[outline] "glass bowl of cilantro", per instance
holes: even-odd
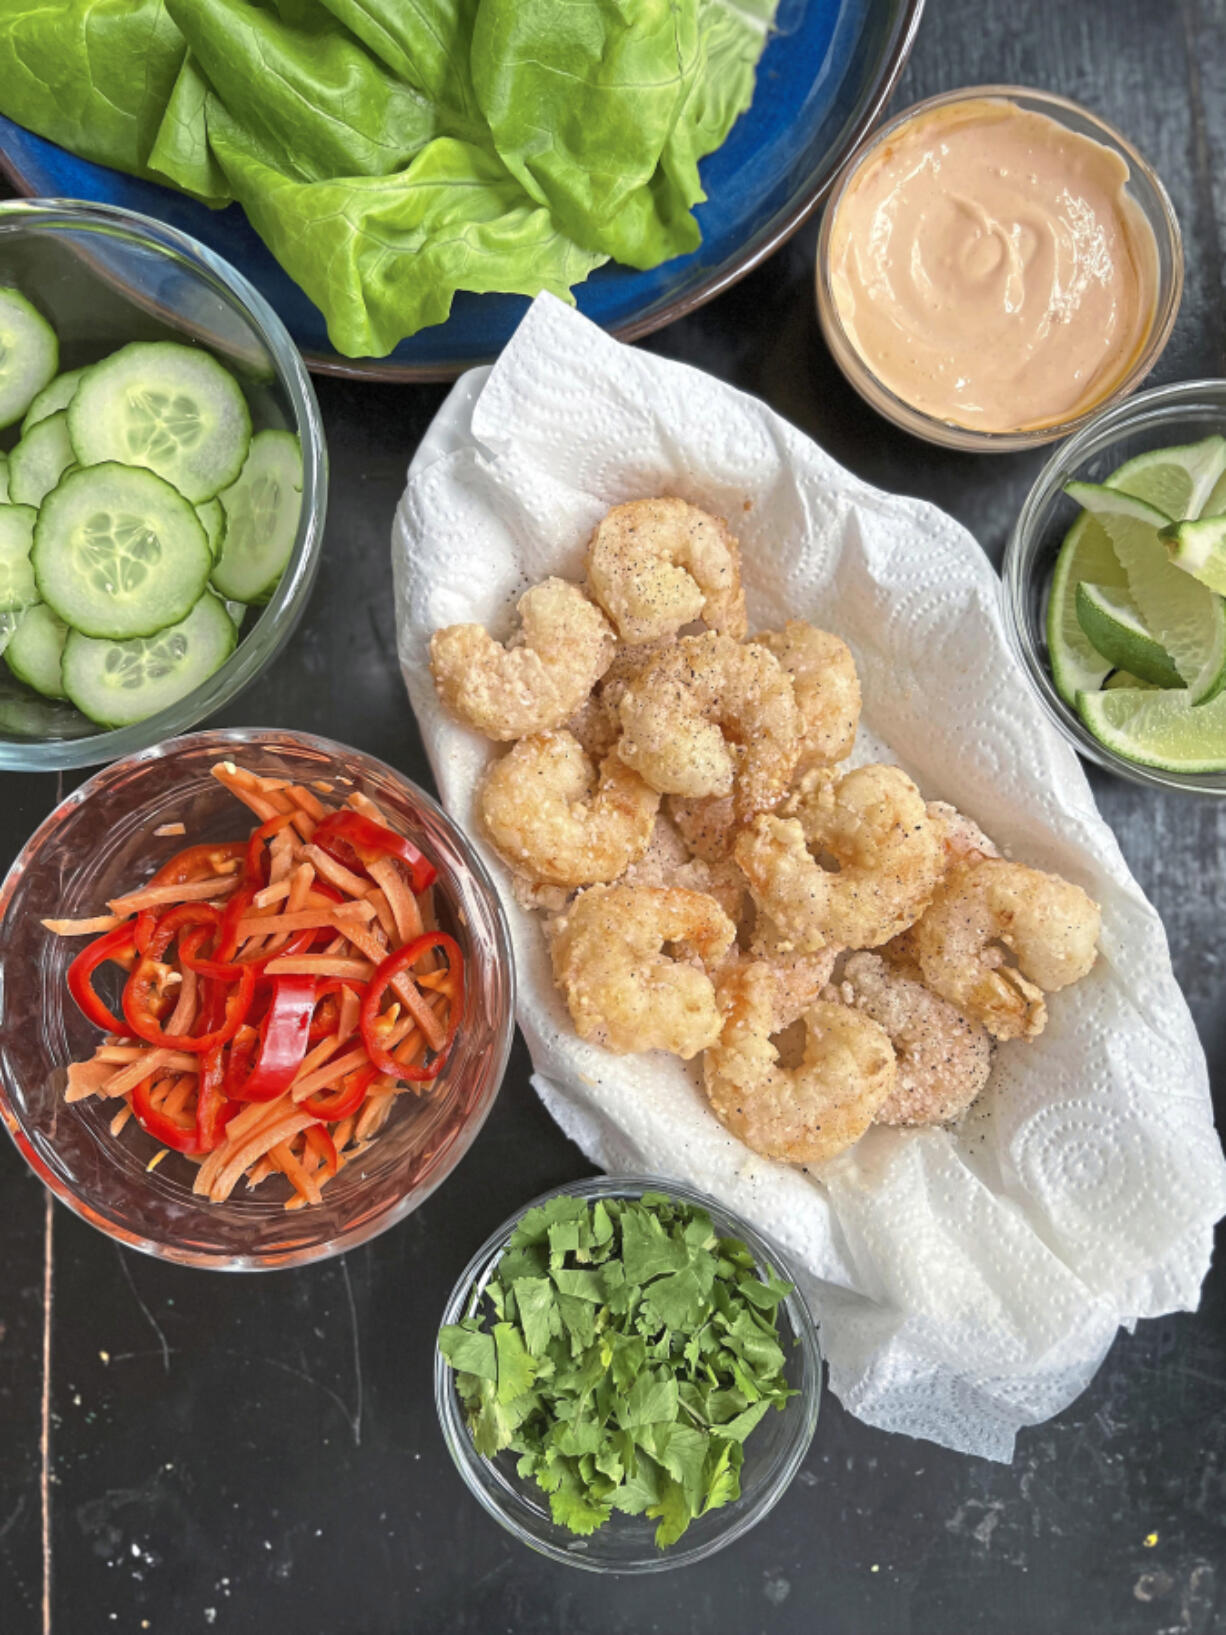
[[[480,1249],[459,1280],[444,1313],[435,1365],[436,1402],[445,1440],[464,1481],[485,1509],[524,1544],[556,1560],[596,1572],[655,1572],[702,1559],[746,1533],[776,1504],[801,1466],[815,1430],[821,1394],[821,1357],[814,1322],[776,1247],[713,1199],[669,1180],[634,1176],[576,1182],[539,1198],[501,1227]]]

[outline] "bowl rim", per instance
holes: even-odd
[[[829,193],[818,242],[815,285],[819,323],[828,347],[846,380],[872,409],[907,433],[938,446],[972,453],[1006,453],[1041,447],[1069,436],[1129,396],[1156,364],[1169,341],[1181,304],[1185,275],[1185,259],[1181,229],[1172,201],[1158,171],[1115,125],[1079,101],[1045,89],[1004,82],[959,87],[920,100],[897,112],[872,132],[849,157]],[[914,407],[883,383],[852,344],[834,299],[830,275],[830,243],[839,207],[862,167],[900,127],[931,111],[969,101],[997,99],[1033,104],[1068,128],[1070,114],[1094,129],[1093,139],[1118,150],[1156,196],[1158,214],[1144,213],[1157,241],[1164,239],[1171,263],[1170,286],[1157,304],[1151,329],[1131,365],[1108,394],[1079,413],[1057,423],[1021,431],[991,432],[957,425]]]
[[[515,1030],[517,978],[512,939],[504,906],[487,867],[467,835],[429,792],[379,757],[328,738],[291,729],[257,728],[223,728],[190,733],[150,746],[102,768],[59,801],[28,838],[0,883],[0,922],[4,918],[30,860],[67,811],[82,806],[95,795],[100,781],[140,764],[159,760],[185,747],[245,748],[257,743],[273,747],[288,741],[326,755],[354,756],[394,778],[410,792],[414,803],[429,811],[455,838],[486,900],[499,959],[506,973],[507,1007],[499,1029],[491,1035],[488,1050],[491,1090],[483,1106],[467,1119],[451,1144],[449,1165],[422,1190],[414,1192],[411,1207],[406,1194],[353,1229],[315,1245],[265,1258],[258,1253],[224,1258],[145,1236],[122,1226],[97,1211],[46,1164],[26,1133],[25,1123],[10,1094],[6,1071],[0,1071],[0,1119],[17,1149],[49,1193],[94,1228],[121,1245],[177,1265],[218,1272],[278,1272],[333,1258],[380,1236],[421,1205],[453,1174],[486,1122],[504,1082]]]
[[[1032,483],[1007,540],[1001,569],[1000,598],[1007,636],[1014,655],[1045,713],[1080,756],[1137,784],[1211,798],[1226,796],[1226,773],[1176,773],[1129,760],[1098,741],[1057,693],[1049,670],[1031,641],[1024,615],[1027,589],[1034,575],[1036,534],[1040,515],[1081,463],[1136,430],[1138,422],[1166,419],[1174,420],[1197,402],[1218,399],[1226,432],[1226,377],[1206,377],[1156,386],[1105,407],[1051,453]]]
[[[451,1368],[435,1343],[433,1365],[435,1407],[443,1440],[468,1490],[503,1529],[536,1553],[580,1570],[624,1576],[650,1574],[698,1563],[744,1536],[775,1507],[795,1478],[809,1452],[817,1426],[823,1394],[823,1356],[816,1322],[785,1250],[731,1207],[712,1195],[671,1177],[637,1171],[586,1177],[551,1188],[523,1204],[492,1233],[471,1258],[454,1285],[439,1321],[439,1328],[462,1317],[479,1279],[503,1251],[512,1232],[528,1212],[559,1196],[577,1196],[588,1201],[656,1192],[705,1209],[728,1222],[760,1261],[765,1261],[794,1287],[784,1302],[803,1360],[804,1389],[794,1405],[800,1418],[785,1456],[760,1492],[748,1499],[743,1496],[720,1512],[727,1522],[715,1536],[698,1545],[676,1546],[624,1563],[611,1563],[585,1554],[590,1540],[573,1550],[527,1533],[477,1477],[477,1469],[492,1462],[476,1453],[461,1416]]]
[[[0,770],[55,771],[118,760],[170,735],[180,735],[229,703],[266,668],[288,641],[304,611],[319,568],[327,509],[328,461],[321,411],[304,361],[280,318],[244,275],[223,258],[187,234],[144,214],[114,206],[58,198],[0,200],[0,243],[6,231],[52,229],[122,233],[153,251],[186,261],[195,271],[218,282],[244,315],[267,350],[295,419],[303,460],[302,498],[297,535],[290,561],[269,601],[259,609],[253,625],[221,667],[184,698],[139,722],[67,739],[0,739]]]
[[[844,125],[820,168],[813,171],[791,202],[784,205],[742,248],[727,258],[720,268],[690,290],[608,330],[614,337],[627,343],[652,334],[713,300],[769,258],[815,213],[837,180],[841,167],[873,125],[892,94],[913,47],[927,0],[893,0],[897,11],[879,59],[879,77]],[[395,364],[386,359],[347,360],[339,355],[307,351],[303,355],[311,372],[340,378],[419,384],[454,381],[468,370],[494,361],[493,356],[478,357],[452,364]],[[0,170],[18,191],[24,193],[29,186],[21,170],[0,147]]]

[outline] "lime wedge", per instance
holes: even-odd
[[[1047,642],[1053,680],[1057,690],[1067,703],[1075,707],[1078,693],[1098,687],[1112,668],[1111,662],[1103,658],[1086,636],[1076,614],[1075,589],[1082,580],[1124,592],[1128,581],[1104,529],[1084,511],[1071,527],[1062,544],[1053,575],[1047,611]]]
[[[1082,630],[1098,653],[1114,667],[1160,687],[1181,689],[1183,682],[1169,655],[1151,635],[1127,593],[1113,588],[1090,584],[1083,580],[1077,584],[1075,598],[1076,614]]]
[[[1192,704],[1204,704],[1226,686],[1226,611],[1221,598],[1173,565],[1158,532],[1171,520],[1149,504],[1111,487],[1073,482],[1065,490],[1098,521],[1106,533],[1127,576],[1129,591],[1145,626],[1171,658],[1189,690]]]
[[[1187,690],[1144,690],[1119,688],[1081,694],[1077,707],[1088,729],[1098,741],[1121,756],[1144,765],[1175,772],[1198,773],[1226,771],[1226,693],[1207,704],[1194,705]]]
[[[1167,547],[1174,564],[1216,593],[1226,595],[1226,516],[1213,515],[1194,520],[1187,520],[1169,525],[1161,530],[1160,536]]]
[[[1208,513],[1207,504],[1215,489],[1226,484],[1226,436],[1212,435],[1196,443],[1148,451],[1126,462],[1107,479],[1107,486],[1131,495],[1162,511],[1169,518],[1195,518]],[[1220,508],[1226,512],[1226,499]]]

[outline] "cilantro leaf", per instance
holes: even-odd
[[[641,1283],[664,1273],[682,1270],[689,1262],[691,1251],[683,1239],[671,1237],[656,1214],[644,1207],[622,1217],[622,1256],[626,1277],[630,1282]]]
[[[551,1282],[547,1277],[516,1279],[513,1285],[518,1316],[527,1348],[534,1358],[540,1358],[545,1354],[550,1339],[561,1333],[562,1325]]]
[[[688,1528],[691,1518],[691,1512],[684,1490],[676,1480],[666,1473],[662,1477],[659,1500],[645,1511],[649,1519],[660,1519],[654,1539],[658,1548],[665,1548],[676,1542]]]
[[[619,1404],[617,1412],[619,1424],[626,1429],[674,1420],[678,1410],[678,1386],[674,1377],[658,1378],[649,1373],[643,1373],[637,1378],[629,1391]]]
[[[493,1381],[497,1378],[495,1344],[490,1335],[473,1326],[475,1319],[467,1319],[460,1324],[444,1326],[440,1331],[438,1342],[440,1349],[454,1370],[475,1375],[482,1379]]]
[[[497,1360],[497,1394],[499,1403],[509,1403],[529,1390],[537,1372],[536,1364],[526,1347],[519,1331],[510,1323],[495,1323],[493,1334]]]

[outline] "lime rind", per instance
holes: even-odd
[[[1075,708],[1078,693],[1099,687],[1113,666],[1101,657],[1086,636],[1076,615],[1075,587],[1083,579],[1113,589],[1126,591],[1127,579],[1104,529],[1084,511],[1069,531],[1062,544],[1053,575],[1047,608],[1047,642],[1053,681],[1062,698]]]
[[[1226,595],[1226,516],[1211,515],[1205,517],[1173,523],[1162,530],[1160,536],[1167,547],[1173,564],[1218,595]]]
[[[1168,518],[1175,519],[1209,514],[1208,503],[1216,488],[1226,484],[1226,437],[1214,434],[1195,443],[1147,451],[1124,463],[1106,481],[1106,486],[1131,495],[1163,512]]]
[[[1183,686],[1182,678],[1167,652],[1152,636],[1127,592],[1082,581],[1077,584],[1074,601],[1078,620],[1087,639],[1098,653],[1116,670],[1128,672],[1158,687],[1179,688]]]

